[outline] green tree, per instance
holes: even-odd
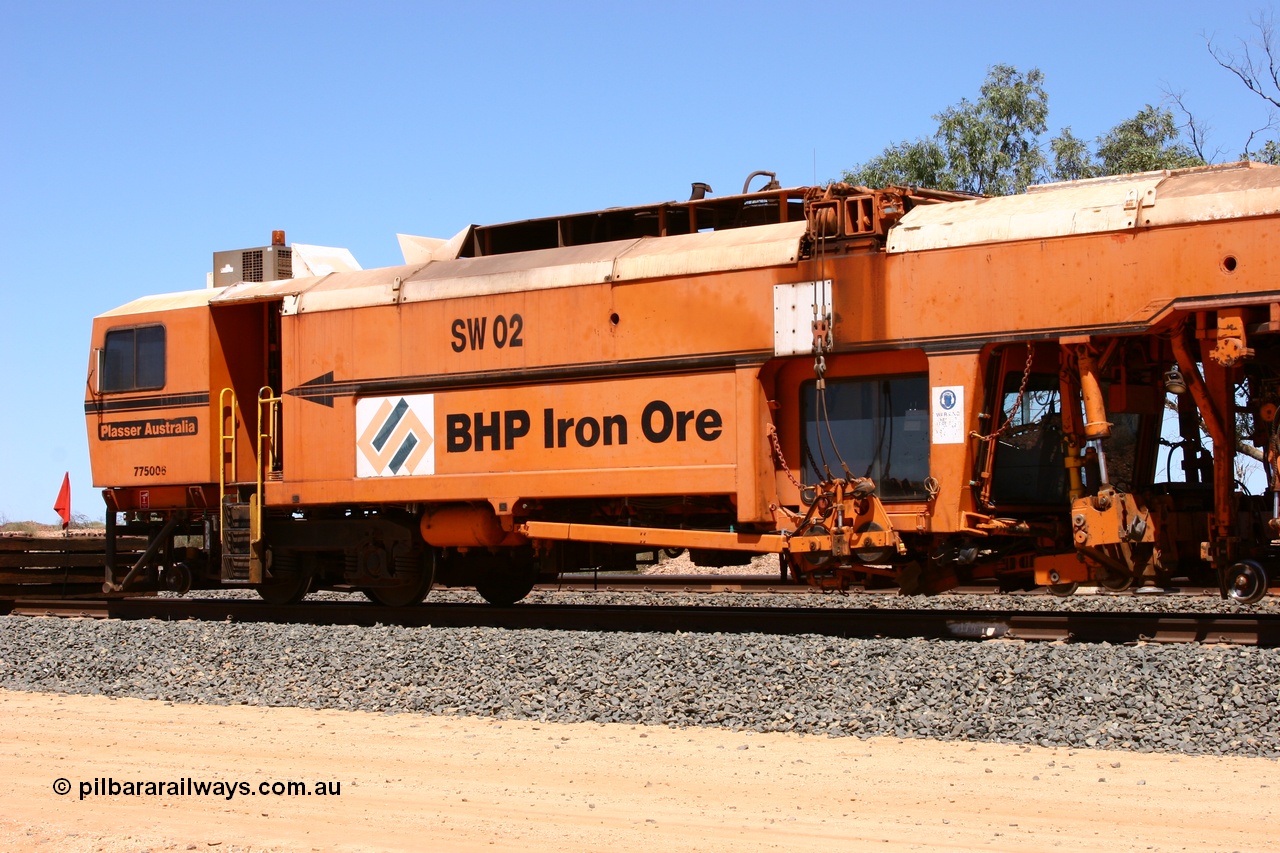
[[[1090,144],[1073,134],[1069,126],[1047,142],[1052,161],[1045,154],[1041,140],[1047,126],[1048,109],[1042,72],[1034,69],[1024,74],[1007,65],[992,66],[975,103],[964,99],[935,116],[939,126],[932,137],[894,143],[877,156],[842,174],[846,182],[868,186],[904,185],[994,195],[1022,192],[1029,184],[1046,180],[1064,181],[1120,174],[1203,165],[1192,126],[1192,141],[1188,144],[1170,109],[1149,104]],[[1255,159],[1280,157],[1274,142],[1255,155]]]
[[[1148,104],[1133,117],[1117,125],[1098,141],[1097,155],[1099,174],[1111,175],[1204,165],[1204,161],[1191,147],[1180,139],[1180,133],[1171,111]]]
[[[919,139],[913,142],[904,141],[890,145],[884,152],[844,175],[846,181],[857,185],[881,187],[890,185],[909,186],[920,186],[944,190],[957,190],[957,182],[949,169],[945,152],[935,139]]]
[[[1067,181],[1095,177],[1101,174],[1096,158],[1085,141],[1075,137],[1069,126],[1063,129],[1061,135],[1051,140],[1050,145],[1053,154],[1052,179],[1059,181]]]
[[[994,195],[1021,191],[1045,170],[1045,160],[1037,139],[1045,131],[1048,108],[1042,73],[1036,68],[1024,74],[1010,65],[997,65],[990,68],[976,103],[964,99],[934,117],[939,126],[933,137],[895,143],[878,156],[844,173],[846,182],[870,186],[913,185]]]
[[[1038,143],[1039,136],[1045,131],[1048,112],[1048,99],[1043,87],[1043,73],[1036,69],[1023,74],[1011,66],[997,65],[989,70],[976,104],[964,100],[934,117],[939,121],[938,134],[951,170],[957,178],[958,189],[988,195],[1001,195],[1023,191],[1045,168],[1045,160]]]

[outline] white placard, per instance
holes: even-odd
[[[962,444],[965,440],[965,420],[964,386],[936,386],[931,389],[932,444]]]

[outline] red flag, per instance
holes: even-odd
[[[64,480],[53,508],[59,515],[62,519],[64,531],[67,528],[71,519],[71,491],[69,477],[69,471],[64,476]]]

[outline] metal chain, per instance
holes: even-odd
[[[802,491],[804,489],[792,473],[784,459],[782,451],[775,426],[768,423],[767,430],[775,456],[783,471],[791,483],[795,486],[798,491]]]
[[[1017,397],[1005,417],[1004,424],[987,436],[975,436],[988,442],[994,441],[1012,425],[1014,415],[1020,407],[1028,384],[1033,362],[1035,350],[1034,342],[1028,341],[1027,346],[1028,353]]]

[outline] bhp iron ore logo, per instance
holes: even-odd
[[[430,430],[425,424],[434,424],[434,395],[411,395],[399,397],[358,399],[356,407],[357,456],[356,461],[357,477],[381,477],[403,475],[430,475],[435,473],[434,454],[430,452],[434,441]]]

